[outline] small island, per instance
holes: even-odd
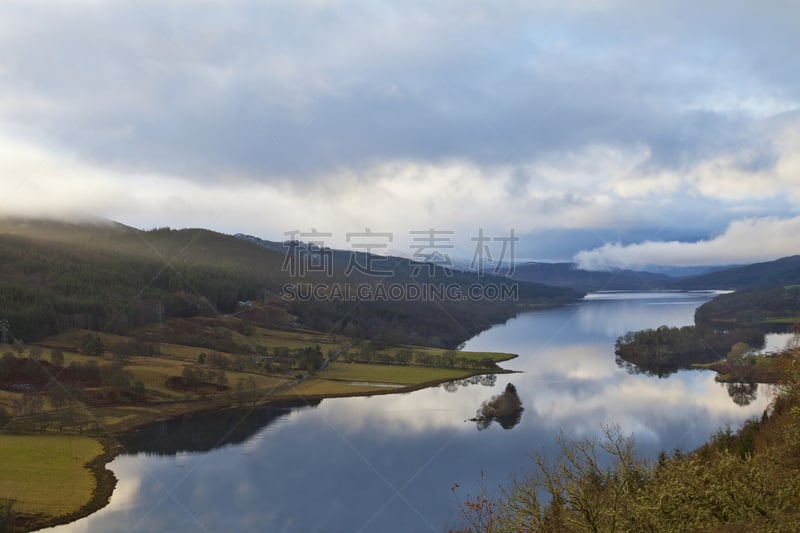
[[[482,403],[475,416],[469,420],[475,422],[479,431],[486,429],[495,421],[504,429],[511,429],[517,425],[521,420],[522,414],[524,410],[523,405],[516,388],[512,383],[508,383],[503,392]]]

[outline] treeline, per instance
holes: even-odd
[[[364,342],[357,347],[347,350],[341,355],[340,360],[346,362],[375,364],[406,365],[413,364],[419,366],[442,368],[453,368],[475,370],[497,369],[498,367],[495,361],[490,358],[477,359],[460,356],[459,352],[452,350],[447,350],[437,354],[416,350],[406,347],[394,351],[386,349],[382,342]]]
[[[233,354],[225,354],[215,350],[199,354],[196,366],[191,368],[198,369],[197,379],[191,378],[192,383],[225,384],[218,381],[217,374],[211,374],[213,379],[200,379],[204,374],[204,368],[228,371],[279,374],[312,371],[320,369],[325,360],[335,358],[340,362],[395,365],[413,365],[440,368],[452,368],[468,370],[491,370],[498,369],[496,362],[490,358],[479,359],[461,356],[459,351],[448,350],[437,353],[430,353],[424,350],[415,350],[409,347],[394,348],[381,341],[373,340],[349,346],[339,352],[336,348],[330,348],[325,354],[319,345],[297,348],[285,346],[266,347],[258,346],[253,353],[247,355]]]
[[[764,333],[756,328],[736,329],[721,331],[696,326],[672,327],[662,326],[656,329],[649,329],[627,333],[617,339],[615,346],[618,364],[634,372],[645,372],[660,376],[666,376],[680,369],[686,369],[697,363],[708,363],[724,359],[734,344],[741,342],[754,347],[764,346]]]
[[[0,358],[0,389],[21,394],[15,399],[15,412],[17,416],[35,415],[43,410],[45,398],[53,409],[61,409],[82,401],[89,404],[141,401],[146,393],[144,385],[120,364],[99,365],[93,361],[82,363],[72,361],[66,368],[47,361],[30,357],[16,357],[11,353],[5,353]]]
[[[744,343],[754,348],[764,346],[764,332],[777,330],[782,331],[789,329],[800,315],[800,286],[775,286],[720,295],[700,306],[695,313],[695,325],[678,328],[665,326],[626,334],[617,339],[615,349],[618,364],[633,372],[644,372],[664,376],[683,368],[689,368],[694,364],[710,363],[725,359],[735,343]]]
[[[702,305],[695,311],[695,324],[713,327],[745,327],[759,325],[782,319],[791,325],[791,319],[800,317],[800,285],[792,286],[779,286],[762,289],[745,290],[721,295]]]
[[[469,338],[497,323],[501,323],[515,316],[518,311],[516,302],[409,302],[405,301],[387,302],[301,302],[290,304],[289,311],[299,317],[303,325],[319,331],[328,331],[351,337],[380,339],[390,344],[412,344],[443,348],[454,348]],[[551,305],[559,304],[554,301]]]
[[[245,355],[239,354],[226,354],[213,350],[208,353],[203,352],[198,355],[196,368],[201,369],[203,365],[223,372],[228,371],[277,374],[290,372],[296,370],[317,371],[325,360],[319,344],[312,347],[305,347],[292,349],[285,346],[279,346],[272,349],[261,346],[256,347],[254,353]],[[216,379],[206,380],[207,383],[224,385]]]

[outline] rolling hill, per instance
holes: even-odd
[[[514,280],[533,282],[556,286],[572,288],[579,291],[624,290],[649,290],[669,288],[676,279],[663,274],[626,270],[604,271],[591,271],[578,269],[574,263],[550,263],[530,262],[517,265],[513,276]]]
[[[403,258],[380,258],[384,268],[391,269],[391,276],[379,277],[355,271],[347,273],[345,258],[352,256],[364,263],[369,258],[363,254],[336,253],[332,272],[309,271],[298,277],[283,268],[287,254],[255,242],[203,229],[156,229],[145,231],[102,219],[66,221],[36,219],[0,218],[0,317],[9,320],[11,335],[29,342],[74,327],[119,333],[166,317],[209,316],[235,312],[241,301],[251,301],[263,313],[250,313],[251,319],[271,326],[282,320],[321,331],[406,343],[453,347],[482,330],[515,315],[520,306],[555,306],[575,300],[580,294],[572,290],[522,282],[517,284],[515,298],[502,300],[445,297],[433,300],[398,298],[330,298],[329,286],[366,286],[372,296],[390,282],[399,286],[446,285],[457,287],[459,296],[472,287],[511,287],[511,280],[458,272],[449,276],[439,268],[429,272],[427,266]],[[326,289],[313,298],[285,299],[287,283]]]
[[[800,284],[800,254],[771,261],[726,269],[678,280],[672,284],[672,288],[688,290],[706,289],[735,290]]]

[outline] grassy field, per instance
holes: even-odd
[[[13,409],[13,401],[19,396],[16,394],[11,392],[0,390],[0,409],[4,409],[8,414],[12,413]],[[1,425],[0,429],[2,429]]]
[[[174,376],[180,376],[185,366],[182,362],[161,357],[148,357],[144,358],[134,359],[126,365],[125,369],[133,373],[136,378],[141,380],[147,389],[160,394],[167,398],[180,399],[184,393],[170,389],[166,385],[167,378]],[[285,383],[288,379],[255,373],[250,373],[231,371],[226,371],[228,386],[234,388],[239,379],[253,379],[257,389],[261,390],[276,387]]]
[[[282,393],[281,397],[291,398],[307,396],[330,396],[352,394],[365,394],[382,391],[386,391],[386,387],[372,386],[352,385],[348,382],[323,379],[310,379]]]
[[[455,353],[457,358],[464,358],[477,361],[485,359],[491,359],[497,363],[513,359],[518,356],[514,354],[495,352],[481,352],[457,351]],[[424,347],[407,347],[412,349],[416,353],[421,353],[436,356],[441,356],[448,350]],[[403,348],[391,348],[395,352]]]
[[[768,324],[795,324],[800,322],[800,317],[796,316],[792,316],[788,317],[784,317],[768,318],[763,321],[763,323]]]
[[[283,330],[268,329],[256,327],[253,334],[249,338],[259,345],[265,347],[272,348],[284,346],[292,349],[301,348],[316,344],[319,344],[323,351],[332,348],[337,349],[344,346],[348,343],[348,338],[341,336],[330,336],[315,332],[300,330],[293,330],[289,331]]]
[[[334,362],[315,376],[280,394],[284,397],[307,396],[329,396],[355,394],[384,393],[390,392],[394,389],[435,382],[462,379],[472,375],[471,371],[466,370],[394,365],[387,365]]]
[[[354,363],[331,363],[327,368],[316,375],[322,379],[354,382],[383,383],[410,385],[434,381],[452,379],[460,379],[472,374],[468,371],[462,370],[411,366],[364,364]]]
[[[409,350],[416,356],[425,355],[433,357],[440,357],[449,352],[454,354],[456,359],[467,359],[473,361],[480,361],[486,359],[490,359],[496,363],[498,363],[516,358],[515,354],[495,352],[484,352],[456,351],[437,348],[403,345],[405,346],[388,346],[380,350],[379,354],[395,358],[399,352]],[[358,351],[358,346],[353,349]]]
[[[0,435],[0,498],[15,499],[14,512],[32,514],[40,513],[52,516],[59,516],[77,511],[90,500],[96,481],[85,465],[104,451],[99,441],[89,437],[77,436],[44,436]]]
[[[227,389],[220,390],[208,383],[185,388],[180,380],[168,387],[168,379],[181,377],[186,366],[197,367],[199,354],[209,352],[208,348],[159,341],[160,356],[131,356],[122,361],[115,361],[108,349],[118,343],[130,341],[133,337],[103,333],[99,334],[107,352],[102,356],[89,356],[78,353],[82,340],[89,332],[85,330],[74,330],[50,337],[37,344],[43,348],[60,348],[64,355],[64,364],[93,362],[101,366],[119,364],[146,388],[146,398],[127,405],[125,400],[115,405],[103,404],[89,407],[87,411],[97,415],[109,431],[122,431],[142,423],[205,409],[216,409],[240,402],[273,396],[365,394],[392,391],[390,385],[406,387],[465,378],[473,374],[474,370],[420,366],[333,362],[323,371],[291,388],[286,388],[304,369],[287,370],[283,375],[267,374],[252,366],[248,372],[225,370]],[[217,318],[195,317],[164,325],[165,332],[171,328],[178,332],[216,329],[227,324],[249,333],[246,337],[234,331],[236,338],[246,339],[248,346],[264,348],[286,347],[292,349],[320,346],[324,355],[349,345],[352,339],[342,336],[333,336],[301,329],[270,329],[253,326],[245,329],[232,317]],[[387,346],[381,350],[381,354],[395,356],[399,350],[412,350],[415,356],[424,355],[438,358],[446,354],[446,350],[413,346]],[[517,357],[513,354],[490,352],[455,352],[455,358],[477,361],[490,359],[498,363]],[[11,415],[15,415],[14,400],[19,394],[0,390],[0,405]],[[24,420],[13,427],[18,431],[30,431],[35,427]],[[152,333],[163,326],[157,324],[142,327],[138,334]],[[239,355],[221,352],[232,361]],[[53,408],[46,398],[44,412]],[[49,351],[45,349],[43,359],[49,360]],[[206,370],[217,370],[203,364]],[[55,425],[48,429],[55,432]]]
[[[181,377],[185,366],[198,364],[198,355],[211,351],[204,347],[170,343],[158,341],[160,356],[130,356],[122,362],[124,369],[144,384],[148,400],[139,404],[130,416],[108,416],[108,406],[103,408],[106,424],[115,427],[118,421],[123,427],[142,419],[143,412],[151,411],[150,419],[164,410],[184,412],[199,408],[196,404],[204,402],[215,408],[219,402],[237,401],[237,386],[241,381],[249,392],[254,384],[256,394],[263,394],[288,383],[305,370],[290,370],[282,375],[267,375],[261,371],[238,372],[226,370],[227,390],[218,390],[211,384],[187,391],[180,387],[174,388],[166,384],[170,378]],[[408,386],[463,378],[473,373],[469,370],[406,365],[366,364],[335,362],[312,379],[300,384],[297,393],[317,395],[351,393],[386,392],[387,387],[375,387],[371,384],[392,384]],[[320,346],[325,355],[350,345],[352,339],[301,329],[271,329],[255,326],[243,327],[238,319],[230,317],[213,318],[197,317],[144,326],[136,333],[149,338],[158,337],[157,333],[207,331],[213,337],[219,328],[230,327],[229,332],[238,340],[237,345],[246,345],[256,351],[265,348],[285,347],[292,349]],[[85,330],[74,330],[47,338],[37,345],[46,348],[60,348],[64,355],[64,364],[94,362],[101,366],[121,363],[115,361],[108,349],[119,343],[131,341],[133,337],[103,333],[99,334],[106,351],[104,356],[89,356],[78,353],[83,339],[89,332]],[[451,351],[413,346],[387,346],[380,351],[383,355],[396,356],[400,350],[412,350],[415,358],[424,355],[439,358]],[[514,358],[513,354],[490,352],[454,352],[455,358],[476,361],[491,359],[497,363]],[[9,392],[0,391],[0,406],[13,415],[13,401],[16,395]],[[240,356],[223,352],[231,361]],[[281,395],[292,394],[292,390],[281,390]],[[45,349],[43,357],[49,359],[49,351]],[[248,331],[246,338],[238,331]],[[47,401],[44,409],[52,408]]]
[[[786,360],[781,356],[775,356],[755,355],[750,358],[751,362],[742,369],[733,368],[726,360],[717,361],[712,363],[692,365],[696,368],[713,370],[718,373],[717,380],[723,382],[733,382],[742,381],[743,377],[747,381],[755,383],[767,383],[772,384],[777,383],[786,375],[784,368],[786,364]]]

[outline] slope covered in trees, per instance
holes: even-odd
[[[517,265],[513,278],[518,280],[571,288],[582,291],[623,290],[651,290],[669,288],[676,279],[663,274],[628,270],[600,271],[592,271],[580,269],[573,263],[549,263],[532,262]]]
[[[722,328],[760,326],[766,329],[782,329],[780,325],[790,326],[800,318],[800,284],[791,286],[777,286],[760,289],[745,290],[719,296],[699,307],[695,313],[695,322],[700,325]]]
[[[720,295],[700,306],[695,312],[695,325],[678,328],[662,327],[627,333],[618,339],[615,348],[618,363],[632,371],[641,371],[664,376],[681,369],[690,368],[694,365],[716,362],[724,359],[736,343],[743,343],[756,349],[764,345],[764,333],[789,331],[800,321],[800,286],[776,286],[772,287],[746,290]]]
[[[295,277],[286,268],[286,254],[243,239],[202,229],[173,230],[166,228],[144,231],[104,220],[65,222],[46,220],[0,219],[0,317],[8,320],[11,335],[30,342],[67,329],[82,328],[122,333],[144,324],[169,317],[213,316],[235,312],[240,301],[256,302],[244,316],[262,325],[275,325],[293,314],[295,323],[323,331],[337,332],[364,338],[381,338],[392,342],[454,347],[483,329],[516,315],[519,305],[548,306],[564,304],[581,296],[572,290],[525,283],[514,284],[508,279],[455,272],[448,276],[441,268],[432,269],[402,258],[380,258],[391,272],[391,277],[378,277],[355,271],[347,273],[347,264],[337,259],[332,272],[309,271]],[[387,281],[401,286],[454,285],[460,297],[472,286],[514,289],[514,298],[499,299],[441,298],[428,301],[391,297],[373,297]],[[284,299],[287,283],[317,287],[336,285],[365,285],[372,289],[368,298],[330,298],[324,291],[312,298]],[[370,259],[363,254],[355,258],[363,264]]]
[[[672,288],[687,290],[719,289],[724,290],[729,289],[733,290],[771,287],[769,286],[800,284],[800,255],[796,255],[779,259],[772,261],[715,271],[707,274],[682,279],[673,283]]]

